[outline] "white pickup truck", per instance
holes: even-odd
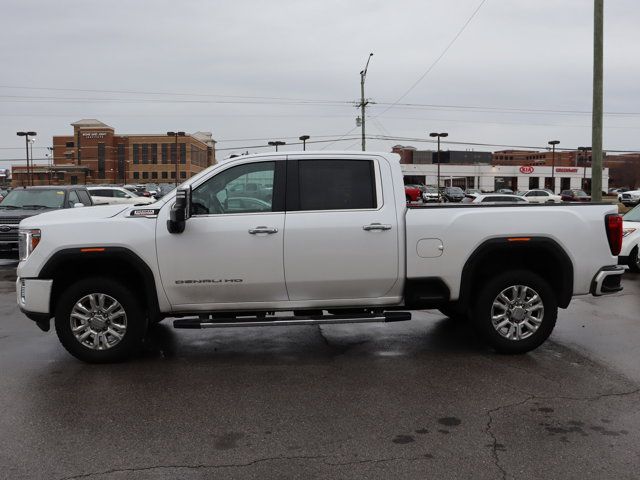
[[[215,165],[188,180],[177,190],[146,207],[105,206],[46,213],[20,222],[20,260],[17,283],[17,299],[20,309],[46,331],[53,317],[59,339],[72,355],[87,362],[108,362],[127,359],[140,345],[149,325],[173,316],[175,328],[206,328],[376,322],[409,320],[411,309],[440,309],[444,314],[470,319],[488,344],[500,352],[521,353],[535,348],[547,339],[554,327],[558,308],[566,308],[574,295],[601,295],[619,291],[623,268],[616,265],[622,237],[622,223],[615,206],[586,204],[520,205],[448,204],[407,208],[398,156],[391,154],[340,152],[302,152],[243,156]]]

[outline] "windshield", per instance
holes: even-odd
[[[589,196],[583,191],[581,190],[578,190],[574,191],[575,196],[580,197],[585,197]]]
[[[457,187],[448,187],[447,190],[448,192],[453,193],[458,193],[462,194],[463,192],[461,188]]]
[[[432,193],[436,194],[438,193],[436,188],[432,187],[426,187],[425,190],[426,193]]]
[[[65,195],[63,190],[51,189],[35,189],[31,190],[23,189],[12,190],[4,199],[0,205],[3,208],[9,207],[18,208],[62,208],[63,206]]]
[[[628,222],[640,222],[640,205],[634,208],[625,214],[623,216],[623,221]]]

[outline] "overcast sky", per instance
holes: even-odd
[[[397,101],[430,68],[482,2],[478,0],[403,0],[387,1],[343,0],[127,1],[61,0],[54,1],[3,0],[0,18],[0,158],[24,158],[24,143],[14,132],[26,129],[38,131],[36,157],[42,157],[54,134],[70,134],[70,123],[82,118],[97,118],[124,133],[160,133],[168,130],[211,131],[220,149],[218,158],[248,150],[255,153],[270,138],[291,142],[306,133],[314,140],[336,139],[348,133],[343,141],[314,145],[326,149],[360,149],[354,103],[360,95],[359,74],[370,52],[374,52],[367,75],[366,96],[376,103],[368,110],[367,134],[392,136],[400,140],[368,140],[369,150],[389,151],[395,143],[430,149],[431,145],[405,139],[428,138],[428,131],[448,131],[452,141],[513,145],[543,146],[550,139],[560,139],[562,148],[590,145],[592,62],[593,0],[487,0],[443,57],[400,103],[424,106],[387,106]],[[639,0],[605,0],[605,112],[604,149],[640,150],[640,28]],[[495,148],[450,146],[486,150]]]

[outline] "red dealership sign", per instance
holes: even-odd
[[[524,174],[530,174],[534,172],[534,167],[532,166],[521,166],[519,169],[520,172]]]

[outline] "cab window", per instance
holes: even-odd
[[[212,177],[192,191],[192,215],[202,215],[260,213],[273,211],[274,181],[276,162],[257,162],[259,163],[244,164],[229,168]]]

